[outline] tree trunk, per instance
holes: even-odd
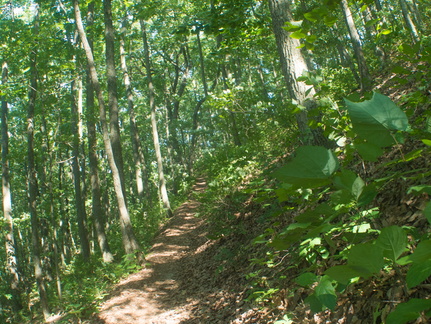
[[[402,12],[405,23],[411,35],[413,42],[413,43],[417,43],[421,40],[420,39],[417,29],[412,19],[406,3],[405,0],[399,0],[399,2]]]
[[[368,38],[371,39],[376,39],[377,33],[377,31],[375,25],[370,23],[373,19],[373,15],[369,6],[368,6],[362,11],[362,15],[364,20],[364,25],[368,34]],[[376,41],[376,46],[374,47],[374,51],[377,57],[379,57],[382,66],[386,65],[385,64],[386,58],[386,54],[383,48],[379,45],[378,45]]]
[[[53,258],[50,258],[52,268],[54,268],[58,299],[61,301],[62,299],[61,273],[60,268],[61,261],[59,253],[58,240],[58,232],[59,226],[57,226],[57,215],[64,215],[56,210],[56,206],[62,205],[62,201],[58,202],[59,198],[55,195],[53,186],[55,182],[53,178],[54,174],[53,167],[54,162],[53,152],[51,148],[51,138],[55,143],[55,138],[60,126],[62,124],[60,116],[54,135],[49,133],[48,130],[48,124],[46,118],[46,114],[42,112],[41,132],[43,136],[42,143],[42,153],[46,161],[45,166],[48,169],[42,168],[43,172],[47,178],[43,181],[46,181],[46,188],[49,201],[49,204],[45,204],[44,214],[49,215],[49,224],[51,233],[50,251],[53,251]]]
[[[412,10],[414,20],[417,27],[420,32],[423,32],[423,21],[422,17],[421,12],[418,7],[417,1],[416,0],[412,0],[411,12]]]
[[[103,94],[101,89],[94,61],[92,50],[86,36],[81,17],[78,0],[73,0],[75,16],[75,21],[87,58],[88,68],[90,73],[91,81],[98,99],[100,119],[102,128],[103,138],[105,148],[113,179],[114,189],[116,195],[119,211],[120,223],[121,233],[122,231],[123,244],[126,254],[132,254],[136,252],[140,249],[139,245],[135,237],[128,210],[124,194],[122,181],[119,170],[117,166],[109,135],[109,131]]]
[[[117,80],[115,66],[115,46],[114,42],[115,36],[115,32],[112,20],[112,9],[111,0],[103,0],[105,28],[105,47],[107,84],[108,94],[108,105],[110,120],[110,131],[111,143],[115,161],[122,181],[123,194],[126,196],[125,186],[124,167],[121,144],[119,121],[118,96],[117,93]]]
[[[132,145],[136,186],[138,198],[143,199],[146,191],[148,194],[148,173],[146,168],[145,159],[142,148],[136,118],[134,107],[133,93],[132,89],[126,60],[125,41],[125,34],[129,26],[128,25],[127,17],[124,16],[121,30],[120,47],[120,52],[121,66],[123,73],[123,81],[126,88],[130,128],[130,132]]]
[[[368,69],[362,48],[360,38],[351,12],[348,4],[347,0],[341,0],[341,5],[345,20],[349,33],[351,41],[357,62],[361,81],[360,86],[362,92],[367,92],[372,90],[372,80],[370,75]]]
[[[156,110],[154,94],[154,88],[152,80],[152,76],[150,59],[148,42],[147,39],[147,35],[145,27],[145,22],[141,19],[140,19],[144,48],[145,63],[146,67],[147,75],[147,79],[149,91],[149,102],[151,113],[151,118],[152,132],[155,151],[158,168],[159,182],[159,188],[163,204],[167,212],[168,217],[172,217],[173,213],[171,209],[170,204],[169,198],[167,192],[166,185],[163,168],[163,161],[160,148],[158,131],[157,127]]]
[[[333,32],[334,36],[335,34],[334,40],[336,43],[337,50],[339,54],[342,66],[347,67],[351,70],[353,76],[357,83],[360,84],[361,80],[353,60],[352,59],[345,46],[347,40],[344,34],[342,36],[338,31],[338,26],[335,24],[334,28],[331,28]]]
[[[37,195],[38,193],[35,160],[34,145],[34,123],[35,107],[38,87],[37,76],[37,67],[36,63],[37,57],[37,48],[35,47],[31,50],[30,57],[30,73],[31,77],[29,94],[29,98],[27,114],[27,141],[28,149],[27,154],[28,164],[27,168],[28,172],[28,197],[31,222],[32,236],[32,253],[35,275],[35,277],[43,315],[46,321],[50,315],[50,311],[48,303],[48,298],[44,279],[41,255],[41,245],[39,235],[39,231],[40,227],[37,210]],[[34,24],[33,37],[37,39],[39,36],[39,14],[37,11]]]
[[[304,144],[321,144],[327,146],[329,145],[327,140],[323,135],[320,129],[315,131],[311,130],[308,125],[308,119],[307,112],[315,108],[316,104],[313,98],[315,94],[315,90],[303,82],[299,82],[298,78],[308,71],[307,63],[300,49],[300,43],[298,39],[291,38],[288,33],[284,28],[285,22],[293,20],[290,7],[289,0],[268,0],[270,10],[272,18],[272,23],[275,36],[283,74],[292,102],[296,105],[304,107],[296,116],[297,124],[300,132],[301,140]]]
[[[73,153],[72,165],[75,197],[75,204],[77,215],[78,232],[79,234],[81,249],[81,254],[87,262],[90,258],[90,247],[88,238],[88,234],[86,222],[87,217],[83,198],[82,197],[81,177],[79,156],[81,140],[78,129],[79,129],[79,122],[78,111],[75,99],[75,81],[72,81],[71,86],[71,111],[72,115]]]
[[[15,243],[14,229],[12,213],[12,206],[11,191],[9,167],[9,156],[8,158],[9,148],[8,121],[8,102],[2,97],[1,106],[2,104],[1,115],[1,138],[2,162],[2,201],[5,235],[6,268],[6,269],[9,274],[9,278],[12,300],[13,311],[18,312],[22,307],[20,295],[20,279]],[[8,67],[5,61],[2,66],[2,85],[6,84],[8,79]]]
[[[97,143],[95,112],[94,91],[91,81],[90,73],[87,69],[86,92],[86,114],[87,126],[88,148],[90,171],[92,202],[92,217],[94,225],[95,234],[97,238],[98,244],[102,254],[102,258],[104,262],[108,263],[112,262],[114,258],[111,252],[104,228],[106,213],[102,205],[102,198],[98,166]],[[87,26],[93,26],[94,18],[94,1],[88,4],[87,21]],[[92,33],[90,33],[89,42],[90,47],[92,48]]]
[[[208,88],[206,80],[206,76],[204,63],[204,59],[202,47],[200,39],[200,31],[198,28],[197,33],[197,40],[199,55],[199,59],[201,70],[201,77],[204,88],[204,93],[206,98],[208,95]]]
[[[235,146],[241,146],[242,144],[235,117],[234,113],[230,110],[229,109],[228,117],[231,124],[227,127],[231,132],[230,135],[232,136],[233,140]],[[222,73],[222,77],[224,85],[225,90],[229,89],[228,88],[228,80],[230,73],[228,73],[226,66],[226,64],[222,63],[221,67]]]

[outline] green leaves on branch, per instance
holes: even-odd
[[[413,320],[417,319],[423,311],[427,311],[427,315],[430,316],[429,311],[430,313],[431,307],[431,300],[423,299],[416,299],[414,298],[405,303],[399,304],[393,312],[389,314],[386,320],[386,323],[397,324],[404,324]]]
[[[394,263],[406,249],[407,243],[407,237],[405,231],[401,228],[397,226],[391,226],[389,227],[383,228],[377,240],[376,241],[376,245],[382,248],[385,257],[389,259]]]
[[[413,254],[411,254],[399,260],[399,264],[405,264],[412,263],[407,273],[406,280],[408,288],[412,288],[418,285],[428,278],[431,274],[431,240],[427,240],[419,243],[416,248]]]
[[[353,131],[358,135],[358,139],[354,144],[359,153],[365,160],[374,161],[383,153],[382,148],[395,144],[397,141],[395,136],[397,131],[407,131],[409,126],[406,114],[394,103],[387,97],[378,93],[374,93],[372,99],[361,102],[355,102],[345,99],[347,107],[353,126]]]
[[[275,172],[275,177],[281,181],[288,183],[297,188],[303,187],[306,188],[312,188],[322,186],[330,183],[330,178],[334,172],[338,169],[339,165],[337,158],[331,150],[316,146],[305,146],[298,149],[293,160]]]
[[[373,241],[353,246],[350,250],[347,259],[347,265],[341,265],[332,267],[325,271],[325,274],[340,283],[346,285],[352,282],[356,278],[360,277],[367,279],[373,275],[378,274],[385,264],[385,257],[394,263],[405,250],[407,245],[407,236],[404,230],[397,226],[389,226],[391,227],[384,228],[377,239]]]
[[[404,112],[387,97],[378,93],[374,93],[371,100],[360,102],[352,102],[346,99],[345,99],[348,111],[352,121],[354,131],[363,139],[372,141],[381,146],[387,146],[395,144],[391,131],[406,131],[408,127],[408,119]]]
[[[377,276],[386,267],[397,270],[401,266],[410,265],[404,280],[409,289],[415,287],[431,276],[431,239],[420,242],[414,252],[407,256],[401,257],[407,250],[408,241],[406,231],[400,226],[390,226],[382,229],[375,240],[370,235],[371,226],[361,208],[370,203],[377,193],[378,182],[369,180],[367,185],[362,178],[350,170],[341,168],[334,152],[322,147],[306,146],[298,148],[293,159],[274,173],[275,177],[284,184],[276,192],[281,201],[289,201],[289,195],[309,195],[319,187],[321,194],[330,195],[330,199],[296,216],[295,221],[270,241],[268,244],[279,250],[290,248],[294,243],[301,242],[298,248],[306,259],[312,260],[311,254],[319,252],[322,259],[326,258],[321,251],[328,249],[320,243],[325,239],[330,248],[337,249],[332,240],[334,233],[349,243],[344,251],[338,251],[338,255],[345,259],[345,264],[334,266],[326,270],[321,277],[307,271],[295,280],[300,286],[315,287],[314,292],[305,299],[312,311],[318,312],[326,308],[334,309],[336,305],[336,291],[341,291],[346,286],[359,280]],[[402,132],[410,130],[406,114],[386,96],[374,92],[370,100],[355,102],[345,99],[347,110],[352,122],[352,130],[357,136],[352,143],[364,160],[375,161],[382,154],[384,148],[399,143],[402,139]],[[387,323],[405,323],[418,317],[421,312],[431,311],[431,300],[412,299],[406,303],[401,304],[387,317]],[[413,160],[424,153],[424,149],[419,149],[403,156],[401,160],[389,161],[386,165]],[[408,194],[431,193],[431,186],[424,184],[410,187]],[[431,202],[424,209],[425,216],[431,224]],[[424,144],[431,146],[431,141],[426,139]],[[347,213],[351,213],[349,217],[338,218]],[[320,242],[313,245],[308,242]],[[355,245],[354,242],[364,242]],[[316,249],[315,245],[321,246]]]

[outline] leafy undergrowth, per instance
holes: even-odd
[[[198,286],[211,283],[210,299],[196,307],[195,317],[217,323],[395,323],[425,323],[429,321],[431,282],[428,278],[431,274],[431,242],[429,233],[431,218],[431,206],[428,202],[431,191],[429,115],[422,109],[418,112],[416,97],[403,96],[406,107],[402,110],[385,95],[375,94],[366,101],[345,100],[349,115],[343,116],[343,128],[335,139],[344,144],[333,150],[310,146],[302,147],[284,160],[271,164],[261,171],[261,165],[245,157],[237,159],[212,174],[206,194],[200,198],[202,202],[202,213],[208,215],[208,228],[212,241],[200,252],[200,257],[195,260],[196,278],[186,278]]]

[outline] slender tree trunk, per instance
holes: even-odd
[[[179,170],[181,167],[186,168],[184,161],[182,149],[178,140],[178,125],[180,102],[181,98],[184,94],[187,86],[190,73],[189,74],[190,63],[188,54],[187,45],[182,44],[176,56],[176,60],[173,65],[175,69],[175,77],[170,88],[167,84],[166,87],[166,121],[167,119],[166,128],[166,132],[168,140],[168,156],[171,163],[171,175],[173,179],[172,191],[174,195],[178,192],[178,180]],[[180,57],[182,56],[184,60],[184,68],[181,70]],[[167,71],[165,75],[169,76],[169,71]]]
[[[270,99],[270,95],[269,95],[265,80],[263,71],[262,66],[260,63],[257,67],[257,71],[259,79],[260,85],[262,92],[262,98],[266,101]]]
[[[230,135],[232,136],[233,140],[235,146],[241,146],[242,144],[237,125],[235,116],[233,112],[229,110],[228,116],[231,124],[227,127],[230,131]],[[221,68],[222,72],[222,77],[224,82],[224,86],[227,91],[228,87],[228,75],[229,75],[225,64],[222,64]]]
[[[338,31],[338,26],[335,24],[334,28],[331,28],[335,37],[334,41],[336,42],[337,51],[338,51],[340,59],[342,66],[347,67],[351,70],[353,76],[357,83],[360,84],[361,80],[353,60],[352,59],[345,46],[345,44],[347,41],[345,35],[341,35]]]
[[[169,198],[167,193],[166,184],[163,168],[163,161],[160,148],[158,131],[157,126],[156,112],[156,108],[154,94],[154,88],[152,80],[152,76],[150,59],[148,42],[147,39],[147,35],[145,27],[145,22],[141,19],[140,19],[144,48],[145,63],[146,67],[147,75],[147,79],[149,91],[149,103],[151,111],[151,118],[152,132],[155,151],[158,168],[159,182],[159,187],[162,200],[164,207],[167,211],[168,217],[172,217],[173,213],[171,209],[170,204]]]
[[[15,244],[14,225],[13,226],[11,189],[9,167],[9,159],[8,155],[9,149],[8,120],[8,102],[2,97],[1,103],[2,107],[1,112],[1,138],[2,162],[2,202],[4,222],[5,236],[6,268],[9,274],[9,280],[12,298],[12,304],[14,312],[18,312],[22,307],[20,295],[20,278]],[[8,79],[8,67],[5,61],[2,66],[2,85],[6,84]]]
[[[308,119],[307,112],[315,108],[316,104],[313,98],[315,94],[314,88],[310,87],[303,82],[299,82],[298,78],[308,71],[307,63],[300,49],[300,43],[298,39],[291,38],[288,32],[283,28],[286,21],[292,21],[292,17],[289,0],[268,0],[270,10],[272,18],[272,23],[275,36],[283,74],[289,93],[290,98],[294,104],[304,107],[296,116],[297,123],[300,133],[301,139],[304,144],[314,144],[328,146],[328,141],[323,135],[320,129],[312,131],[308,125]]]
[[[362,48],[360,38],[351,12],[348,4],[347,0],[341,0],[341,5],[345,20],[348,29],[358,66],[361,81],[360,83],[361,91],[363,92],[372,91],[372,80],[368,70],[368,68]]]
[[[28,107],[27,114],[27,139],[28,149],[27,153],[28,184],[28,196],[32,233],[32,245],[33,251],[32,255],[36,281],[43,315],[46,321],[50,315],[50,311],[48,303],[48,298],[44,279],[41,255],[41,245],[39,235],[39,231],[40,227],[37,210],[37,192],[38,194],[36,171],[34,147],[34,123],[35,107],[38,87],[37,76],[37,67],[36,63],[37,57],[37,49],[35,46],[30,53],[30,72],[31,76]],[[39,14],[37,11],[34,24],[33,37],[39,37]]]
[[[105,106],[104,99],[95,66],[92,50],[86,36],[81,17],[78,0],[73,0],[75,16],[75,22],[85,51],[87,58],[91,81],[98,99],[100,119],[102,128],[103,138],[105,148],[113,179],[114,189],[116,195],[119,211],[120,223],[121,233],[122,231],[123,244],[126,254],[131,254],[137,252],[140,248],[135,236],[132,225],[124,194],[121,176],[115,160],[110,138]]]
[[[125,186],[124,167],[122,152],[120,133],[119,120],[118,98],[117,91],[117,79],[115,67],[115,45],[114,41],[115,37],[115,32],[112,20],[112,7],[111,0],[103,0],[105,28],[105,47],[107,84],[108,94],[108,105],[110,120],[110,131],[111,143],[116,163],[122,182],[122,187],[124,192],[124,196],[126,196]]]
[[[52,135],[48,132],[48,128],[45,114],[42,114],[41,132],[43,136],[42,147],[42,153],[46,160],[45,166],[48,168],[43,172],[47,174],[46,185],[47,195],[49,200],[49,204],[45,204],[45,213],[49,215],[50,229],[52,234],[50,244],[51,248],[50,251],[53,251],[54,257],[50,259],[52,268],[54,268],[55,278],[57,290],[57,295],[60,302],[62,299],[61,274],[60,268],[61,260],[58,251],[58,236],[57,215],[63,215],[62,213],[58,213],[55,206],[62,205],[62,202],[56,203],[59,199],[58,196],[54,198],[53,178],[54,174],[53,167],[53,153],[50,140]],[[54,140],[61,124],[61,117],[57,125],[57,127],[54,133]]]
[[[197,40],[199,55],[199,59],[201,70],[201,77],[204,88],[204,90],[205,98],[208,94],[208,88],[206,80],[206,76],[205,69],[203,52],[200,37],[200,31],[198,28],[197,35]]]
[[[130,132],[132,145],[134,163],[136,187],[139,199],[143,199],[146,191],[148,193],[148,173],[146,168],[145,159],[142,148],[138,128],[136,121],[136,117],[134,105],[133,93],[128,70],[126,58],[125,43],[125,38],[128,27],[128,22],[127,17],[124,17],[122,25],[120,43],[120,52],[121,66],[123,73],[123,81],[126,88],[130,128]]]
[[[92,200],[92,217],[94,226],[95,234],[97,238],[98,244],[102,254],[102,258],[104,262],[108,263],[112,262],[114,258],[110,250],[104,227],[106,217],[106,213],[102,205],[102,198],[99,173],[98,165],[97,146],[97,142],[95,113],[94,90],[91,81],[90,73],[87,69],[86,92],[86,113],[87,127],[88,147]],[[94,18],[94,0],[88,4],[87,23],[89,27],[93,26]],[[90,47],[92,48],[92,33],[90,33],[89,42]]]
[[[416,0],[412,0],[412,3],[411,10],[413,14],[414,20],[417,27],[420,32],[423,32],[423,21],[422,17],[421,12],[418,7],[417,1]]]
[[[190,62],[187,44],[181,46],[180,52],[184,59],[184,64],[185,68],[183,73],[179,87],[174,87],[172,93],[174,95],[173,104],[173,110],[168,109],[169,119],[170,135],[171,142],[176,154],[175,158],[178,163],[184,165],[183,156],[178,140],[177,127],[179,116],[180,98],[184,95],[190,74]],[[178,76],[175,82],[177,85],[180,71],[179,64],[178,62],[176,69],[176,75]],[[168,108],[170,107],[168,104]]]
[[[369,6],[368,6],[362,11],[362,15],[364,20],[364,24],[367,32],[370,39],[376,39],[377,33],[377,31],[374,24],[369,23],[373,20],[373,16],[371,10]],[[381,46],[376,43],[376,46],[374,47],[374,51],[376,55],[380,59],[382,66],[385,64],[386,58],[386,54],[384,50]]]
[[[415,25],[412,19],[406,3],[405,0],[399,0],[399,4],[401,8],[404,20],[407,27],[411,35],[412,39],[414,43],[418,43],[420,40],[419,34]]]
[[[80,141],[81,141],[79,133],[78,111],[75,99],[75,80],[71,84],[71,103],[72,117],[73,125],[72,123],[73,143],[73,156],[72,163],[75,197],[75,205],[77,213],[77,220],[81,249],[81,254],[87,262],[90,258],[90,247],[88,238],[88,234],[86,222],[87,217],[84,202],[82,195],[80,164],[79,158],[80,154]]]

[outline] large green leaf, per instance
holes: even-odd
[[[405,251],[407,244],[407,236],[405,232],[401,227],[397,226],[391,226],[389,227],[383,228],[377,240],[376,241],[376,245],[380,246],[384,251],[384,255],[390,259],[395,262],[401,254]]]
[[[431,259],[430,259],[423,262],[417,262],[412,264],[409,269],[407,273],[406,278],[407,285],[409,289],[414,287],[418,285],[428,278],[431,274]]]
[[[323,276],[318,284],[315,289],[315,294],[317,298],[322,304],[330,309],[334,309],[336,305],[336,295],[334,286],[332,285],[332,281],[329,276]]]
[[[346,105],[353,124],[353,129],[358,135],[360,137],[380,147],[390,146],[395,143],[390,131],[405,131],[408,127],[408,119],[404,112],[394,103],[387,97],[378,93],[374,93],[372,99],[361,102],[353,102],[345,99]]]
[[[348,265],[353,269],[359,273],[363,278],[367,278],[380,271],[384,264],[383,254],[383,250],[378,246],[374,244],[370,243],[365,243],[353,246],[350,251],[348,257]]]
[[[302,274],[295,279],[295,282],[301,286],[305,287],[309,287],[317,281],[317,277],[314,273],[308,272],[306,272]]]
[[[428,202],[424,210],[424,214],[430,224],[431,224],[431,203],[429,202]]]
[[[329,179],[334,172],[338,169],[339,165],[337,158],[332,151],[320,146],[306,146],[298,148],[296,155],[293,160],[282,167],[274,173],[274,176],[281,181],[292,184],[297,187],[302,187],[309,188],[321,186],[330,183]]]
[[[304,301],[310,305],[310,309],[313,313],[317,313],[325,309],[322,303],[316,296],[316,294],[312,293],[314,294],[309,295]]]
[[[431,240],[427,240],[419,243],[416,248],[414,252],[414,253],[409,256],[409,259],[414,262],[424,262],[431,259]]]
[[[421,299],[411,299],[405,303],[399,304],[393,312],[389,314],[386,319],[386,323],[395,324],[404,324],[410,321],[417,319],[422,311],[425,311],[431,309],[431,300]]]
[[[338,265],[340,266],[335,266],[330,268],[325,271],[326,276],[327,275],[338,282],[339,282],[345,285],[349,284],[352,278],[353,279],[359,277],[362,275],[361,273],[355,270],[355,269],[348,265]]]
[[[357,200],[361,194],[365,184],[363,180],[353,172],[349,170],[344,170],[338,174],[334,179],[334,185],[339,189],[348,193],[352,197]]]
[[[382,148],[372,143],[363,141],[362,142],[354,141],[354,146],[363,159],[367,161],[376,162],[378,159],[383,153],[384,152]]]

